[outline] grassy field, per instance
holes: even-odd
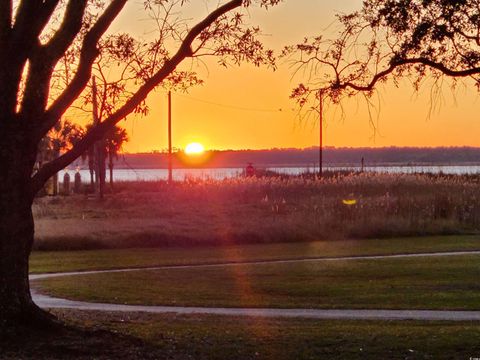
[[[340,239],[381,238],[422,235],[480,233],[480,176],[413,175],[363,174],[330,176],[320,180],[304,177],[272,177],[248,179],[228,179],[221,181],[188,181],[169,186],[164,182],[144,182],[117,184],[117,193],[108,195],[103,202],[81,195],[75,196],[37,199],[34,206],[36,226],[35,249],[50,250],[182,246],[309,241]]]
[[[61,318],[71,323],[98,329],[107,329],[116,333],[129,335],[144,342],[149,354],[155,359],[238,360],[263,359],[267,360],[348,359],[356,360],[365,359],[468,359],[480,355],[480,325],[472,323],[414,322],[338,321],[328,321],[265,319],[205,316],[179,316],[171,314],[162,315],[77,312],[58,312]]]
[[[163,182],[117,184],[117,191],[102,202],[83,196],[36,199],[35,203],[36,241],[30,263],[31,273],[187,264],[202,264],[264,260],[430,252],[480,249],[480,176],[352,174],[327,177],[321,180],[298,177],[189,181],[169,187]],[[56,315],[77,329],[64,329],[61,334],[37,333],[32,337],[15,335],[13,342],[0,336],[0,357],[7,359],[32,358],[107,359],[272,359],[468,359],[480,356],[480,325],[476,323],[365,321],[330,321],[233,317],[161,315],[129,313],[109,313],[56,310]],[[115,303],[262,307],[479,309],[480,297],[478,255],[449,257],[248,265],[238,265],[221,268],[179,269],[57,278],[32,283],[45,291],[65,297]],[[18,338],[30,338],[27,345]]]
[[[42,291],[64,298],[101,302],[128,304],[226,307],[307,308],[410,309],[439,309],[480,310],[480,271],[478,254],[439,258],[414,258],[340,261],[243,265],[190,269],[170,269],[124,273],[108,273],[46,279],[35,283]]]
[[[30,260],[30,272],[35,273],[124,268],[129,267],[144,267],[166,265],[218,263],[260,260],[291,259],[344,256],[373,255],[464,250],[480,250],[480,235],[462,236],[436,236],[413,238],[380,239],[358,240],[260,244],[210,246],[182,248],[124,249],[96,250],[82,251],[33,251]]]
[[[455,359],[463,360],[477,357],[480,352],[480,326],[475,323],[422,322],[334,321],[321,321],[286,319],[258,319],[235,317],[159,315],[134,313],[111,313],[68,310],[64,311],[54,311],[56,315],[70,326],[56,331],[44,329],[37,331],[28,330],[0,338],[0,352],[2,360],[34,359],[103,360],[119,359],[138,360],[156,360],[160,359],[179,360],[255,360],[283,360],[390,359],[394,360]]]

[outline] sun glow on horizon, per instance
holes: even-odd
[[[204,153],[205,149],[203,145],[199,143],[195,142],[188,144],[185,149],[185,153],[188,155],[198,155]]]
[[[199,78],[205,80],[204,85],[191,87],[188,92],[174,91],[172,108],[174,127],[173,136],[174,146],[182,149],[183,161],[189,164],[213,153],[212,149],[225,150],[288,148],[308,148],[319,144],[318,114],[313,111],[301,116],[296,102],[289,98],[294,87],[308,79],[308,75],[300,71],[296,77],[291,61],[278,61],[276,72],[265,66],[259,67],[247,63],[226,68],[219,65],[216,58],[202,58],[205,62],[185,62],[178,70],[197,72]],[[434,79],[426,78],[418,92],[412,91],[411,78],[383,83],[374,99],[375,110],[361,96],[343,99],[342,105],[331,104],[325,108],[324,146],[341,147],[396,147],[480,146],[480,124],[477,114],[479,108],[478,95],[474,82],[461,81],[452,93],[447,80],[442,86]],[[339,26],[333,23],[336,14],[347,14],[360,10],[363,2],[356,0],[319,0],[285,1],[268,11],[257,6],[252,8],[248,21],[253,26],[260,26],[267,35],[260,37],[266,47],[280,53],[286,45],[301,43],[304,38],[321,35],[328,39],[337,39]],[[168,148],[166,109],[168,105],[164,90],[149,95],[150,113],[142,120],[130,119],[125,123],[130,139],[123,147],[130,153],[147,153]],[[156,25],[145,20],[143,2],[128,1],[126,10],[116,26],[121,31],[132,32],[147,41],[154,41],[155,35],[150,27]],[[192,2],[192,8],[186,13],[178,16],[194,23],[205,15],[207,1]],[[184,147],[193,142],[203,143],[206,152],[191,152]],[[90,121],[79,114],[83,125]],[[431,89],[436,89],[437,96],[432,97]]]

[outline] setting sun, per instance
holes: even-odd
[[[185,153],[189,155],[202,154],[205,150],[203,145],[195,142],[196,143],[191,143],[187,145],[185,149]]]

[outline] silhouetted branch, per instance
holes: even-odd
[[[284,56],[289,57],[296,67],[295,74],[306,73],[306,79],[293,90],[291,97],[295,99],[302,109],[308,109],[308,104],[315,106],[315,97],[310,96],[323,89],[330,100],[338,104],[343,98],[353,96],[361,92],[368,97],[372,96],[378,84],[390,78],[397,84],[401,77],[410,77],[416,91],[428,75],[436,79],[443,76],[453,78],[469,78],[474,80],[476,86],[480,88],[480,24],[480,0],[473,0],[458,2],[446,0],[432,1],[413,0],[401,1],[366,0],[359,12],[338,16],[342,28],[336,39],[326,39],[319,37],[308,39],[298,45],[287,47],[284,51]]]
[[[34,117],[37,123],[41,122],[44,109],[47,105],[48,97],[50,90],[50,79],[55,68],[56,64],[72,44],[82,27],[83,17],[88,1],[86,0],[70,0],[67,5],[63,21],[60,27],[46,45],[36,47],[30,59],[30,65],[25,87],[23,99],[20,109],[20,118],[24,118],[27,113],[29,118]],[[26,126],[31,127],[33,124],[28,120]]]
[[[334,89],[342,89],[351,88],[357,91],[372,91],[380,80],[387,78],[391,73],[399,67],[407,65],[424,65],[439,71],[443,74],[450,77],[468,77],[473,75],[480,74],[480,67],[476,67],[468,69],[460,70],[451,69],[444,65],[425,58],[414,58],[410,59],[406,59],[398,60],[391,65],[386,69],[375,74],[368,84],[361,85],[349,81],[343,82],[339,79],[338,83],[333,83],[331,87]]]
[[[0,53],[4,53],[6,50],[7,41],[10,35],[11,30],[12,14],[12,0],[0,0]]]
[[[80,53],[80,58],[78,67],[75,75],[70,83],[52,104],[46,112],[44,117],[42,126],[38,134],[39,138],[43,137],[81,93],[86,86],[90,78],[92,66],[98,54],[97,45],[100,39],[123,8],[128,0],[113,0],[105,10],[85,36]]]
[[[32,181],[33,191],[37,192],[50,177],[79,157],[95,142],[102,138],[113,126],[132,112],[141,102],[145,100],[148,94],[174,71],[177,66],[186,58],[192,56],[192,44],[198,36],[218,19],[230,11],[242,5],[242,0],[232,0],[213,11],[202,21],[193,27],[188,33],[174,56],[165,62],[161,69],[156,72],[152,77],[147,80],[123,106],[97,126],[93,127],[72,149],[56,159],[45,165],[33,176]],[[52,123],[56,113],[61,115],[65,109],[63,107],[68,107],[74,99],[74,96],[69,93],[67,89],[57,102],[53,104],[49,111]],[[98,39],[100,30],[96,30],[96,36],[87,37],[85,41],[94,39]],[[72,90],[78,96],[82,89],[73,88]],[[82,82],[86,79],[80,78],[77,82]],[[90,67],[86,70],[90,76]],[[90,61],[94,62],[94,58]]]

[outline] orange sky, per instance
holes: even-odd
[[[200,69],[200,73],[205,82],[203,86],[192,89],[188,94],[173,94],[173,146],[184,148],[190,142],[200,142],[208,149],[257,149],[277,147],[308,147],[318,144],[318,120],[299,121],[295,114],[295,103],[289,99],[290,91],[300,79],[291,79],[291,70],[286,63],[280,62],[277,72],[248,65],[226,69],[218,66],[212,60],[208,65],[208,71]],[[346,111],[343,119],[334,108],[326,114],[327,124],[324,141],[327,146],[348,147],[373,146],[480,146],[480,122],[476,115],[479,108],[478,95],[472,86],[459,87],[454,98],[447,86],[442,97],[436,104],[441,106],[429,116],[430,98],[429,87],[425,86],[419,94],[414,94],[412,89],[405,80],[398,89],[388,85],[381,89],[381,109],[376,136],[370,124],[366,108],[361,101],[353,100],[345,106]],[[265,34],[265,42],[269,47],[280,49],[285,45],[301,41],[304,36],[326,33],[325,29],[334,19],[335,12],[346,12],[354,10],[361,5],[361,0],[285,0],[283,4],[269,11],[259,10],[250,11],[252,24],[261,24]],[[147,152],[167,148],[166,127],[167,114],[165,93],[159,92],[149,97],[150,113],[147,117],[136,119],[132,117],[121,124],[128,130],[131,140],[125,147],[126,152]],[[132,8],[127,8],[125,14],[116,25],[117,29],[139,31],[141,15]]]

